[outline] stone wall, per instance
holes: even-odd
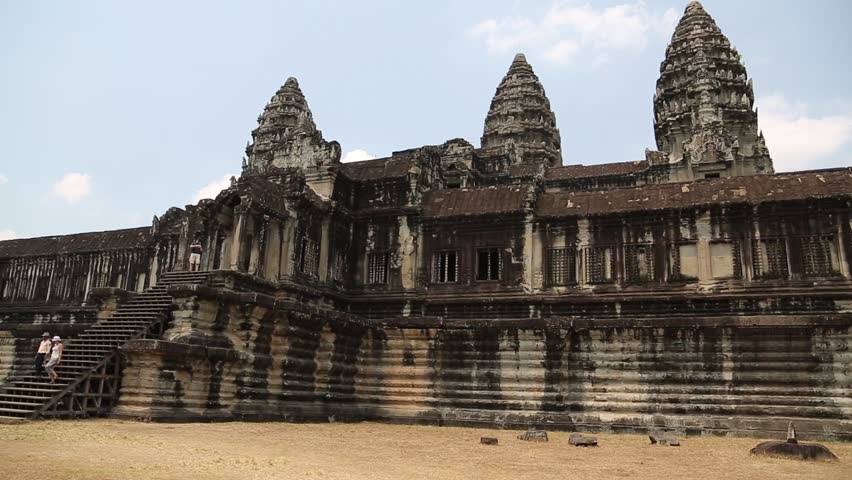
[[[0,331],[0,384],[4,381],[12,370],[15,363],[16,341],[11,332],[5,331]]]
[[[791,418],[804,438],[852,440],[852,375],[850,369],[852,338],[850,314],[715,316],[661,319],[480,321],[450,322],[426,318],[397,321],[395,326],[357,320],[317,305],[202,287],[175,293],[177,309],[173,326],[161,340],[138,340],[124,347],[126,364],[116,416],[171,421],[200,420],[378,421],[495,427],[541,426],[550,429],[641,432],[668,430],[683,434],[781,436]]]

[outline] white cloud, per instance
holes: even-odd
[[[784,95],[776,93],[756,100],[759,111],[759,126],[763,131],[776,171],[802,170],[828,167],[831,159],[827,157],[837,153],[852,140],[852,110],[843,113],[824,116],[811,115],[807,104],[800,102],[791,102]]]
[[[7,240],[16,239],[17,237],[16,233],[12,230],[8,229],[2,229],[4,230],[0,230],[0,241],[5,240]]]
[[[231,183],[230,180],[232,177],[236,177],[239,175],[229,174],[225,174],[221,178],[211,181],[196,192],[193,198],[192,203],[194,204],[203,199],[215,199],[221,191],[229,187]]]
[[[0,185],[4,185],[4,184],[8,183],[8,176],[7,178],[4,174],[0,173]]]
[[[53,185],[52,194],[61,198],[67,203],[72,204],[76,203],[91,193],[92,185],[91,176],[87,174],[75,173],[67,173],[58,181]]]
[[[544,58],[554,63],[560,64],[569,63],[580,50],[580,46],[576,41],[570,40],[562,40],[545,50],[543,54]]]
[[[346,163],[358,161],[375,159],[376,157],[363,149],[356,149],[346,153],[341,160],[342,163]]]
[[[557,64],[567,64],[581,54],[588,53],[594,66],[603,65],[608,57],[604,52],[636,52],[644,49],[651,35],[671,35],[678,19],[678,13],[671,8],[662,13],[650,11],[642,1],[602,8],[594,7],[588,4],[574,5],[557,2],[540,18],[521,17],[517,16],[485,19],[467,29],[470,36],[482,40],[489,52],[503,54],[524,50],[535,55],[540,55],[547,61]]]

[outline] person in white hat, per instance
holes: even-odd
[[[51,355],[49,360],[45,367],[51,379],[50,384],[54,383],[58,379],[58,375],[55,371],[55,367],[60,364],[63,350],[63,345],[59,336],[54,336],[51,340],[52,344]]]
[[[37,352],[35,359],[35,369],[36,375],[40,375],[44,374],[44,369],[45,359],[46,355],[50,352],[52,344],[50,339],[50,335],[48,332],[44,332],[42,336],[41,342],[39,344]]]

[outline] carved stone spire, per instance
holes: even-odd
[[[261,157],[272,150],[274,144],[289,135],[291,129],[301,122],[309,121],[314,128],[312,116],[304,95],[300,88],[296,78],[290,77],[277,91],[265,107],[263,112],[258,119],[258,127],[252,132],[253,144],[246,149],[250,161],[255,157]]]
[[[522,162],[526,163],[544,160],[555,166],[561,165],[561,143],[555,117],[543,87],[523,54],[517,54],[514,59],[507,73],[500,83],[492,100],[486,119],[481,143],[483,148],[488,148],[504,146],[509,147],[513,144]]]
[[[667,153],[673,163],[686,162],[684,166],[690,169],[689,179],[713,175],[728,176],[773,173],[772,161],[765,149],[758,144],[757,112],[753,109],[754,97],[752,85],[739,54],[700,3],[694,0],[686,6],[685,12],[677,26],[661,66],[654,99],[655,133],[658,149]]]
[[[284,168],[291,167],[306,168],[339,162],[340,155],[338,142],[326,142],[316,126],[304,95],[301,90],[296,78],[290,77],[277,91],[267,104],[258,119],[258,126],[252,133],[252,143],[245,148],[248,159],[243,173],[262,173],[268,171],[270,167]]]

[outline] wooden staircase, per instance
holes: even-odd
[[[99,321],[75,338],[63,340],[65,347],[61,363],[56,369],[59,379],[51,385],[47,373],[40,376],[33,372],[13,376],[0,386],[0,420],[46,418],[78,418],[106,415],[117,400],[121,376],[121,364],[118,348],[131,340],[142,338],[158,338],[163,332],[170,318],[171,298],[166,292],[168,285],[204,283],[210,272],[170,272],[163,275],[156,285],[119,306],[109,319]]]

